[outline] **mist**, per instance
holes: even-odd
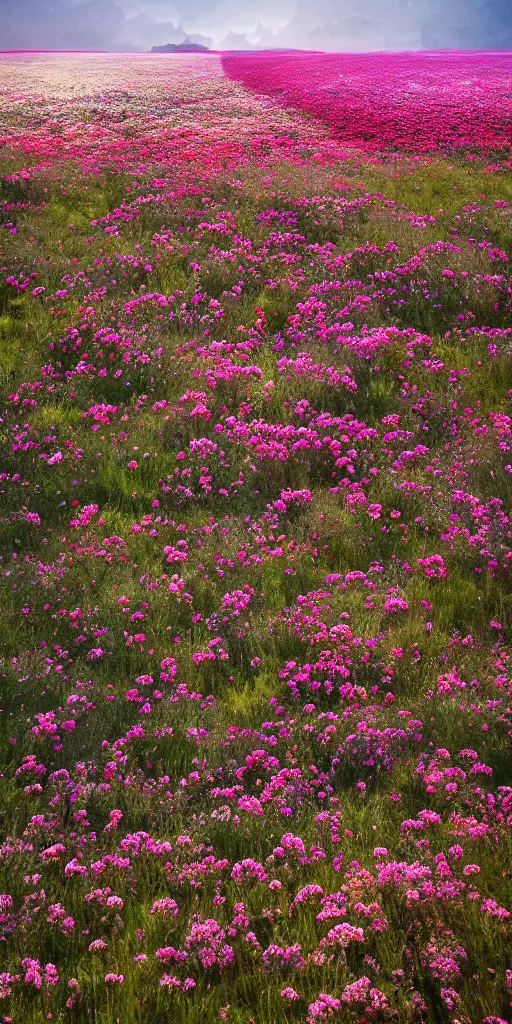
[[[287,47],[300,49],[366,51],[370,50],[459,48],[512,49],[512,3],[508,0],[343,0],[250,0],[242,5],[236,0],[48,0],[0,0],[0,50],[23,49],[145,51],[155,45],[192,39],[216,49],[229,49]]]

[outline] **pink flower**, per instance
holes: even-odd
[[[247,881],[261,882],[267,880],[267,875],[262,865],[250,858],[248,858],[235,864],[231,872],[231,878],[240,883]]]
[[[321,942],[325,945],[338,945],[345,949],[352,941],[360,942],[364,942],[364,932],[362,928],[353,926],[347,922],[343,922],[330,930],[326,938]]]
[[[291,1002],[291,1001],[295,1001],[300,998],[299,994],[291,987],[288,987],[281,990],[280,994],[281,998]]]
[[[78,862],[77,858],[74,858],[65,866],[64,873],[67,877],[73,874],[87,875],[87,868],[83,865]]]
[[[168,916],[175,917],[178,913],[178,906],[174,900],[168,897],[164,897],[154,902],[151,911],[151,915],[160,914],[163,916]]]

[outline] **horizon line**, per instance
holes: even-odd
[[[172,57],[191,54],[196,56],[215,55],[230,53],[245,53],[258,54],[273,53],[294,54],[298,53],[363,55],[378,54],[404,54],[408,53],[421,54],[429,54],[450,53],[457,54],[494,53],[512,53],[512,48],[508,47],[501,48],[497,47],[489,48],[483,47],[459,48],[449,47],[402,49],[342,50],[333,50],[313,49],[298,47],[242,47],[229,49],[205,48],[204,50],[186,49],[173,51],[133,50],[115,50],[67,48],[54,49],[44,48],[32,48],[0,49],[0,55],[19,54],[92,54],[114,55],[165,57]]]

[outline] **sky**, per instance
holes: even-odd
[[[469,48],[512,49],[512,0],[0,0],[0,50],[19,49],[84,49],[126,51],[148,50],[153,46],[190,38],[217,49],[269,48],[276,47],[323,50],[360,51],[395,49]]]

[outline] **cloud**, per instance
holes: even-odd
[[[236,0],[210,0],[207,8],[199,12],[199,4],[204,5],[206,0],[192,0],[192,5],[186,0],[176,0],[183,26],[187,31],[206,32],[218,47],[228,33],[248,38],[258,31],[261,37],[267,32],[274,33],[288,25],[294,16],[296,8],[296,0],[254,0],[241,4]]]
[[[427,48],[447,47],[452,48],[470,48],[505,49],[512,48],[512,6],[509,0],[450,0],[449,4],[436,0],[423,26],[422,33],[422,45]]]
[[[115,48],[126,19],[123,9],[111,0],[92,0],[73,6],[58,0],[0,0],[0,36],[2,49],[107,49],[111,46]]]
[[[365,17],[355,16],[343,18],[339,20],[315,27],[309,32],[308,39],[313,49],[318,50],[338,51],[345,50],[384,49],[387,35],[386,26],[382,21]]]
[[[169,43],[180,43],[186,38],[209,46],[212,41],[208,37],[186,32],[180,22],[178,13],[175,22],[160,21],[143,11],[127,19],[122,32],[118,38],[118,48],[126,50],[135,50],[140,49],[148,51],[154,46]]]
[[[356,0],[316,0],[314,6],[307,0],[297,0],[296,14],[290,25],[281,33],[280,44],[331,51],[342,50],[420,49],[422,28],[435,0]]]
[[[242,0],[83,0],[0,0],[0,46],[5,49],[150,49],[152,45],[168,42],[178,42],[190,34],[211,37],[214,46],[234,44],[253,47],[276,46],[334,50],[406,49],[455,47],[512,48],[512,0]]]

